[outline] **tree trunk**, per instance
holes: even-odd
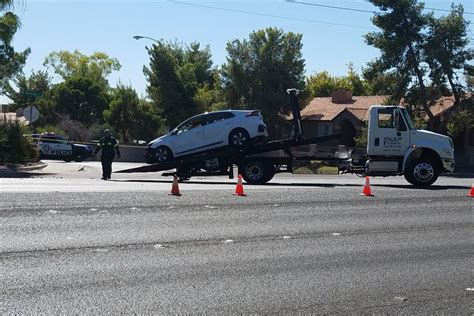
[[[122,138],[124,142],[128,142],[128,139],[126,137],[126,129],[124,128],[122,128]]]
[[[461,98],[460,94],[456,88],[455,84],[452,77],[452,72],[445,72],[449,83],[451,87],[453,95],[454,95],[455,99],[455,104],[457,104],[459,103]]]
[[[434,117],[430,109],[427,101],[426,92],[426,88],[423,81],[423,75],[419,67],[418,66],[418,61],[412,45],[409,45],[409,53],[411,57],[413,62],[413,66],[418,80],[419,81],[420,91],[420,95],[422,106],[428,117],[428,128],[429,130],[433,130],[433,126],[432,125],[434,118]]]

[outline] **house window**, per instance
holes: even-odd
[[[329,123],[319,123],[318,126],[318,136],[327,136],[331,134],[332,132],[331,124]]]

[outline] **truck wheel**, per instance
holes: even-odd
[[[421,187],[425,187],[429,186],[434,183],[437,179],[439,175],[439,167],[433,161],[426,159],[420,159],[412,162],[405,171],[404,175],[406,180],[410,183],[416,186]]]
[[[155,159],[156,163],[164,162],[165,161],[171,160],[173,157],[171,150],[167,147],[163,146],[159,146],[156,150],[155,155]]]
[[[247,183],[252,184],[263,184],[271,180],[275,173],[272,165],[261,161],[255,160],[245,162],[240,169],[239,167],[242,176]]]
[[[243,129],[239,128],[232,130],[230,134],[229,135],[229,144],[231,147],[238,148],[242,147],[248,144],[250,140],[250,137],[247,131]]]

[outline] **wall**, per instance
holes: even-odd
[[[138,162],[146,164],[145,163],[144,155],[145,153],[145,146],[136,146],[120,145],[121,158],[119,159],[115,158],[114,162],[115,161],[128,162]],[[94,157],[92,157],[87,160],[93,160],[100,161],[100,151],[99,154]]]

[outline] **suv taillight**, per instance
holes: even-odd
[[[260,116],[260,111],[256,110],[256,111],[249,112],[246,116],[246,117],[259,116]]]

